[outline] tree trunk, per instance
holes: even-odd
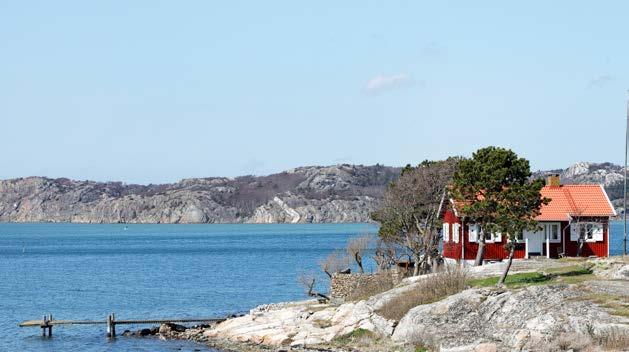
[[[497,284],[499,287],[503,286],[511,266],[514,255],[515,247],[515,243],[512,243],[509,253],[508,260],[507,264]]]
[[[475,261],[475,266],[481,266],[483,263],[485,252],[485,240],[484,235],[481,233],[478,235],[482,237],[479,238],[477,255]]]
[[[364,270],[362,262],[362,258],[359,253],[355,253],[355,260],[357,263],[357,264],[359,267],[360,272],[364,274]]]
[[[576,255],[577,257],[581,257],[582,251],[584,246],[585,240],[584,238],[579,238],[579,244]]]
[[[419,275],[420,265],[420,257],[419,253],[413,253],[413,254],[414,267],[413,276],[417,276]]]

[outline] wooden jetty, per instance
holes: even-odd
[[[23,327],[40,327],[42,330],[42,336],[52,336],[52,330],[53,326],[64,325],[106,325],[107,329],[107,337],[116,337],[116,325],[134,324],[132,325],[142,324],[182,323],[198,322],[203,323],[219,323],[226,320],[225,318],[186,318],[164,319],[130,319],[116,320],[115,313],[112,313],[107,316],[105,320],[54,320],[52,314],[43,316],[42,320],[29,320],[19,323],[18,326]]]

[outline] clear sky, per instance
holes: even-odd
[[[629,87],[629,1],[554,1],[288,1],[0,1],[0,179],[34,175],[143,183],[171,182],[187,177],[227,176],[270,173],[304,165],[343,163],[401,165],[454,155],[468,155],[480,146],[492,145],[507,146],[530,160],[534,169],[563,168],[576,161],[623,162],[626,92]]]

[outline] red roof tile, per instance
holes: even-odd
[[[601,185],[581,184],[571,184],[573,185],[549,186],[542,187],[541,196],[551,199],[548,205],[542,205],[541,209],[541,213],[536,219],[539,221],[568,221],[571,217],[586,216],[600,216],[607,217],[616,215],[614,208],[612,206],[606,193]],[[456,201],[452,201],[455,211],[465,205],[460,202]]]
[[[542,196],[551,199],[550,203],[541,207],[541,215],[537,217],[537,220],[544,221],[554,220],[559,221],[567,221],[570,217],[587,216],[603,216],[607,217],[616,215],[615,211],[610,202],[604,189],[599,185],[573,184],[574,185],[548,186],[543,187],[541,191]]]

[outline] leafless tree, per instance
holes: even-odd
[[[390,242],[386,242],[381,239],[378,239],[374,253],[373,258],[376,264],[378,272],[382,272],[387,270],[396,265],[397,261],[397,249],[394,243]]]
[[[359,268],[360,272],[364,273],[363,261],[363,257],[365,252],[368,248],[373,238],[369,235],[364,235],[349,240],[346,249],[348,255],[353,258]]]
[[[570,215],[571,219],[570,224],[570,230],[571,232],[574,225],[578,235],[578,244],[576,256],[580,257],[583,253],[584,246],[588,239],[595,239],[587,237],[593,236],[593,227],[589,224],[599,224],[604,227],[604,221],[600,218],[593,217],[589,217],[585,216],[587,208],[583,207],[578,207]]]
[[[452,177],[459,159],[453,158],[444,161],[432,162],[425,162],[416,167],[407,166],[402,173],[399,180],[391,184],[384,193],[381,208],[372,215],[373,219],[381,223],[379,237],[385,242],[392,242],[402,247],[410,253],[414,262],[414,275],[430,270],[433,262],[438,256],[439,230],[440,226],[439,211],[445,199],[446,188]]]
[[[316,290],[316,275],[313,273],[301,273],[298,279],[300,283],[306,290],[306,294],[310,297],[319,297],[328,301],[331,299],[326,295],[321,293]]]
[[[348,256],[344,253],[339,251],[335,251],[331,253],[325,258],[319,261],[319,265],[326,275],[331,278],[333,274],[346,270],[349,266],[350,261]]]

